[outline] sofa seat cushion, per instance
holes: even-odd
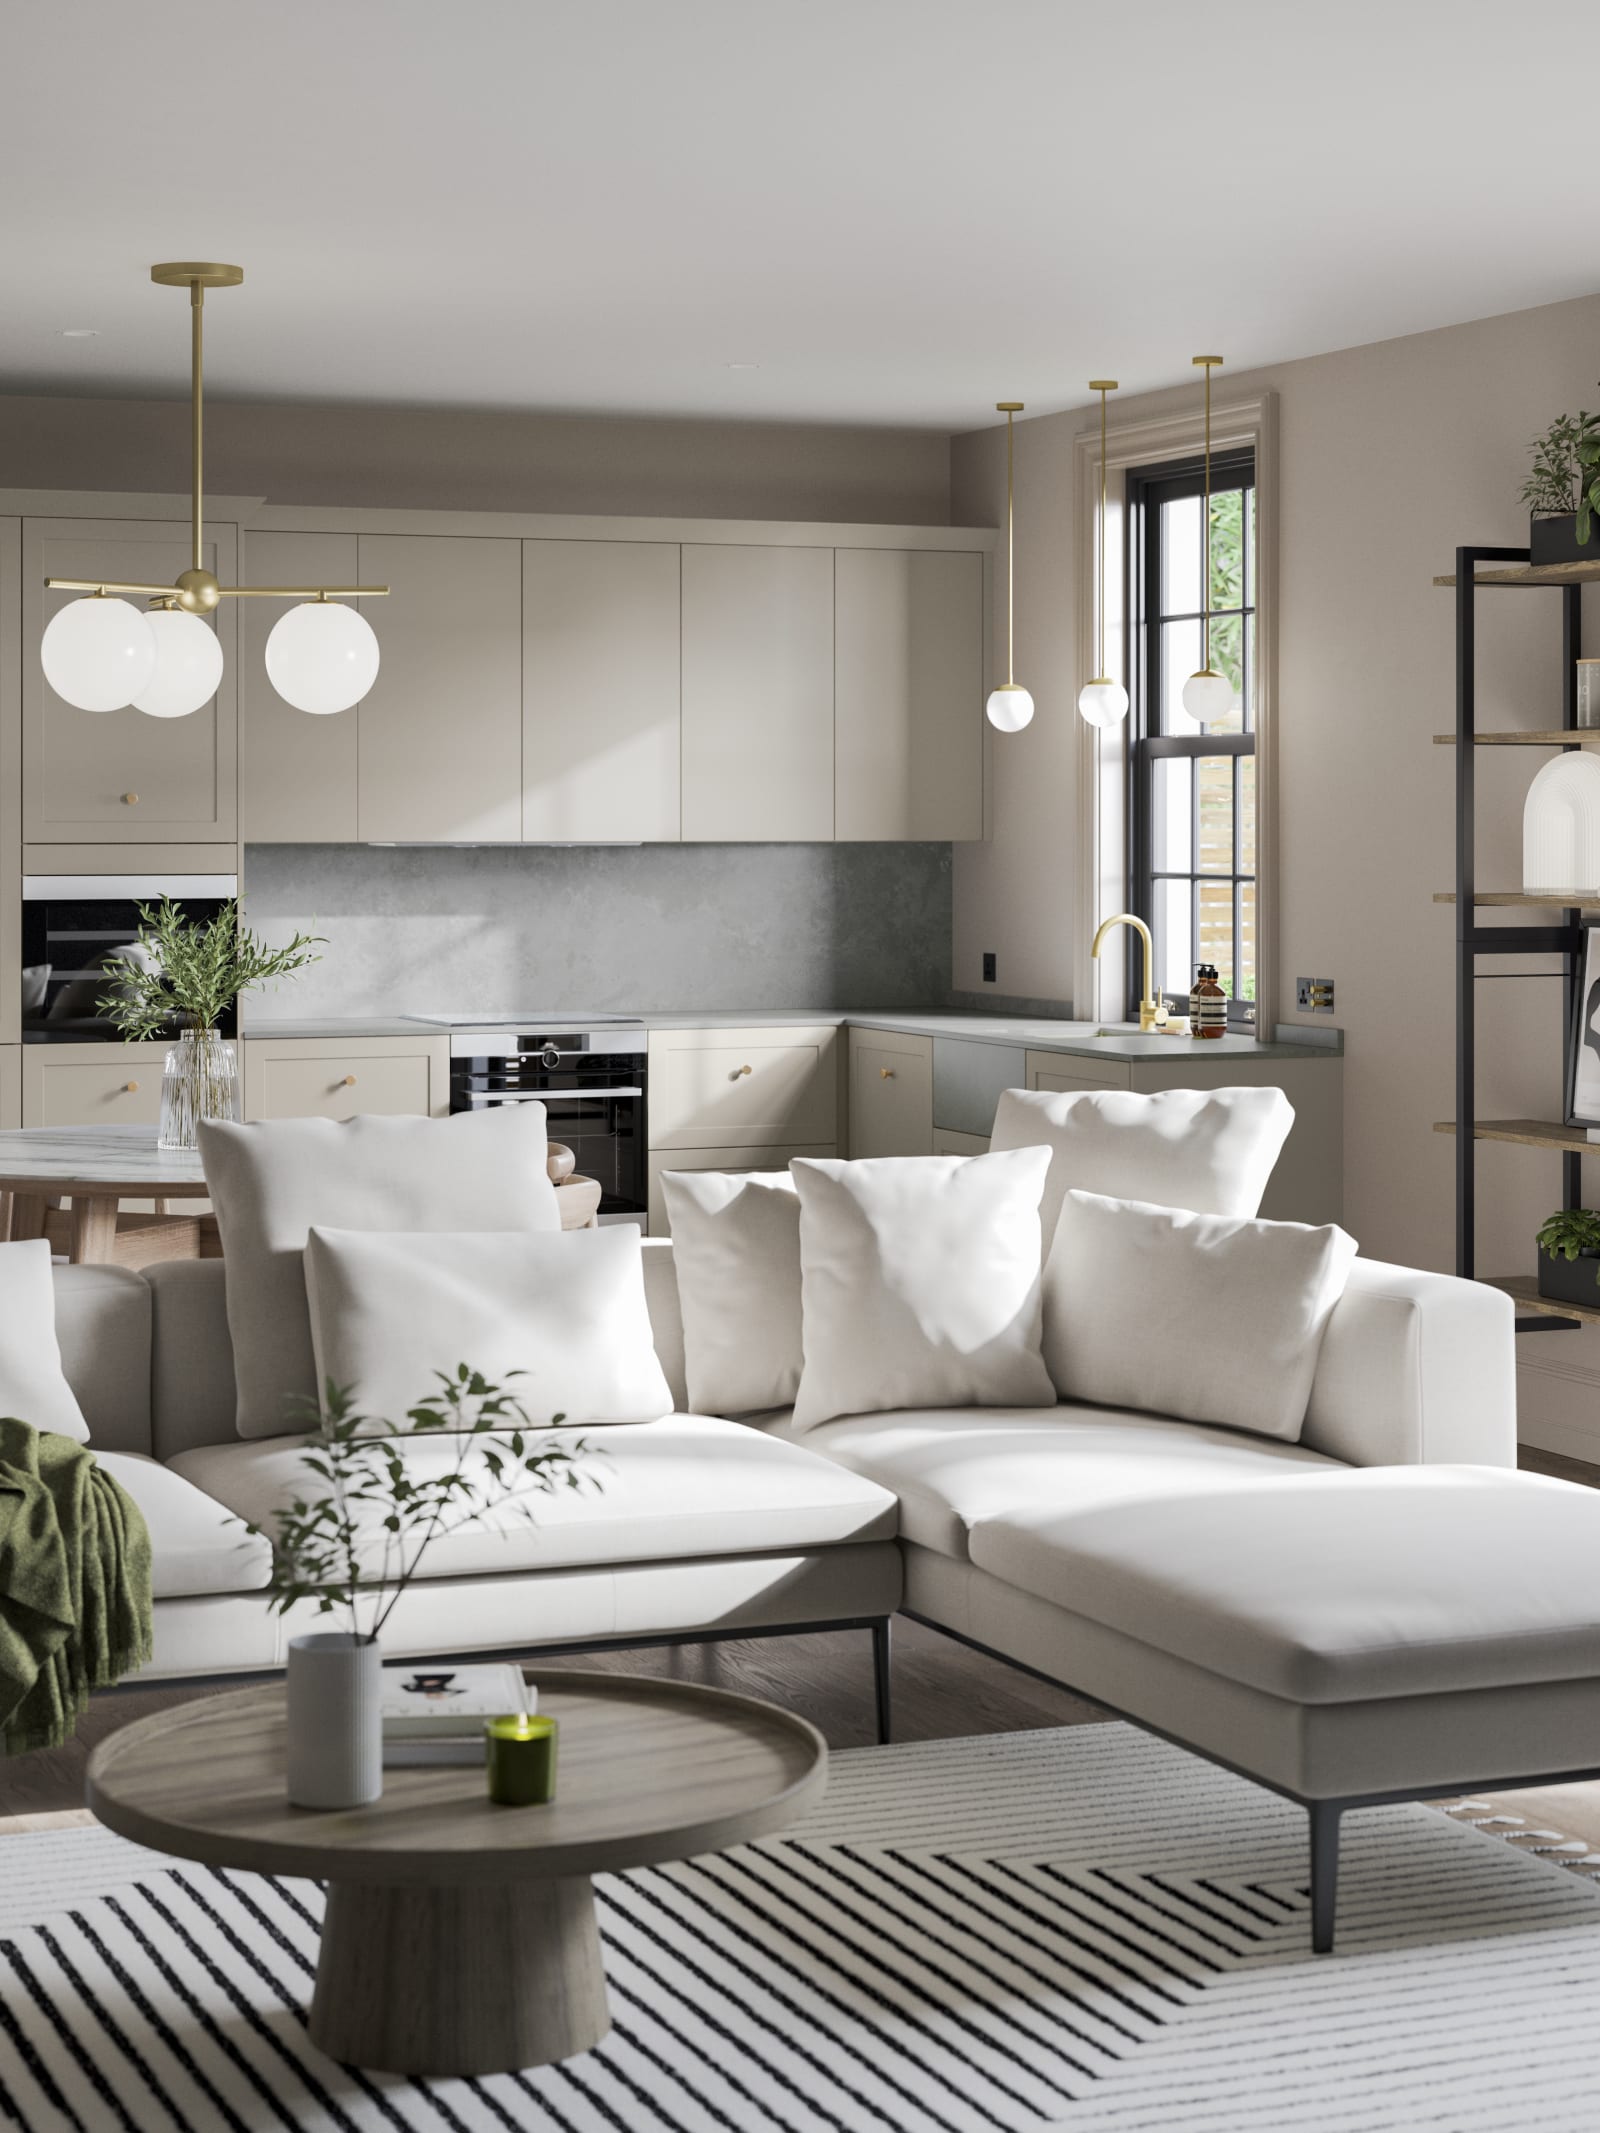
[[[727,1556],[893,1538],[897,1528],[897,1505],[889,1490],[805,1449],[726,1420],[678,1413],[654,1422],[613,1426],[594,1434],[595,1458],[584,1467],[602,1486],[545,1495],[531,1492],[436,1540],[424,1559],[423,1575],[436,1578],[704,1556]],[[277,1508],[305,1491],[307,1479],[299,1454],[310,1439],[302,1436],[203,1447],[178,1455],[174,1468],[235,1512],[270,1532]],[[449,1443],[431,1435],[398,1440],[406,1463],[426,1472],[447,1468],[458,1456]],[[378,1513],[373,1511],[371,1562],[382,1552]],[[559,1431],[552,1436],[567,1441],[580,1432]]]
[[[917,1410],[839,1418],[801,1433],[805,1446],[893,1491],[899,1497],[902,1538],[956,1559],[969,1557],[969,1533],[977,1523],[1029,1505],[1075,1517],[1084,1511],[1166,1495],[1191,1496],[1253,1479],[1309,1469],[1338,1471],[1339,1463],[1301,1446],[1129,1411],[1064,1404],[1053,1407]],[[786,1436],[794,1426],[789,1414],[764,1417],[763,1428]]]
[[[1468,1465],[1285,1472],[1207,1495],[1199,1504],[1181,1487],[1151,1500],[1074,1512],[1038,1503],[985,1518],[972,1527],[971,1556],[977,1566],[1022,1590],[1212,1673],[1297,1703],[1334,1704],[1584,1678],[1600,1671],[1600,1492],[1542,1477]]]
[[[271,1551],[266,1538],[248,1532],[238,1516],[188,1478],[151,1457],[97,1450],[98,1464],[129,1493],[145,1518],[152,1544],[152,1589],[155,1600],[204,1595],[252,1592],[264,1589],[270,1573]]]

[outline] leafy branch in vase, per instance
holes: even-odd
[[[101,968],[110,988],[96,1003],[96,1013],[113,1023],[128,1042],[164,1035],[176,1023],[212,1032],[240,994],[298,971],[320,960],[315,950],[326,943],[323,937],[295,933],[288,943],[274,950],[241,923],[238,902],[227,900],[212,920],[187,920],[181,906],[164,897],[158,905],[138,905],[140,928],[134,947],[121,956],[106,958]]]

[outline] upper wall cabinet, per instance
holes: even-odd
[[[676,542],[530,540],[523,544],[523,836],[531,841],[632,842],[677,841],[682,833],[680,785],[680,549]]]
[[[981,839],[983,832],[983,559],[980,552],[840,548],[835,554],[835,838],[844,840]]]
[[[172,522],[30,519],[24,523],[22,571],[24,624],[22,658],[24,838],[34,842],[232,842],[237,834],[237,603],[223,601],[212,619],[224,646],[225,673],[217,698],[191,716],[155,719],[129,707],[98,715],[67,704],[47,685],[40,661],[40,642],[49,619],[73,594],[46,592],[46,576],[169,584],[192,560],[185,528]],[[233,526],[216,526],[205,543],[203,562],[226,584],[236,583],[237,544]]]
[[[833,709],[833,550],[826,547],[684,545],[682,554],[683,836],[688,841],[830,841],[834,834]]]
[[[517,842],[521,835],[522,749],[522,542],[466,535],[360,535],[358,543],[359,583],[389,585],[391,597],[369,603],[368,613],[381,643],[382,662],[375,686],[359,707],[359,837],[364,840]]]
[[[263,660],[268,635],[292,601],[253,599],[239,603],[239,741],[240,835],[243,840],[267,842],[347,842],[358,837],[358,712],[312,716],[286,703],[269,682]],[[244,532],[242,539],[244,584],[304,586],[358,584],[358,537],[352,533]]]

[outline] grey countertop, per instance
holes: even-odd
[[[1094,1022],[1023,1018],[935,1009],[929,1011],[795,1008],[782,1010],[709,1010],[640,1014],[637,1019],[652,1030],[781,1027],[816,1025],[852,1026],[949,1039],[959,1039],[1105,1059],[1163,1059],[1199,1050],[1190,1037],[1143,1035],[1132,1025],[1101,1037]],[[303,1039],[346,1040],[363,1037],[411,1037],[448,1034],[435,1025],[403,1016],[246,1022],[245,1039]],[[1204,1041],[1202,1056],[1208,1060],[1232,1057],[1263,1059],[1337,1059],[1341,1050],[1318,1042],[1258,1042],[1250,1037],[1228,1035]],[[508,1017],[501,1027],[516,1027],[517,1017]]]

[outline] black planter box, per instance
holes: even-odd
[[[1600,513],[1593,517],[1588,544],[1580,546],[1576,539],[1576,513],[1561,516],[1530,518],[1530,561],[1534,566],[1588,561],[1600,562]]]
[[[1553,1258],[1542,1250],[1538,1254],[1538,1289],[1541,1297],[1600,1310],[1600,1253],[1580,1255],[1575,1261],[1563,1257]]]

